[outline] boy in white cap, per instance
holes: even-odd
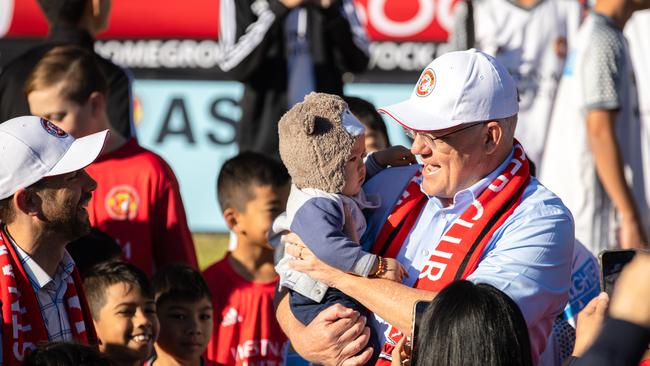
[[[2,365],[20,365],[26,354],[43,341],[74,341],[93,345],[96,341],[93,324],[75,265],[65,248],[68,243],[88,233],[90,226],[86,207],[97,184],[84,170],[101,153],[108,131],[102,131],[76,140],[49,121],[35,116],[13,118],[0,125],[0,215],[0,298],[2,309]]]
[[[290,254],[296,255],[300,250],[303,260],[294,262],[293,267],[338,289],[361,303],[374,313],[370,326],[386,339],[378,365],[389,363],[391,351],[404,334],[411,335],[413,305],[420,300],[430,300],[447,284],[457,279],[491,284],[508,294],[522,310],[530,333],[533,358],[536,362],[544,348],[554,320],[566,304],[570,286],[571,262],[574,246],[573,224],[570,213],[558,198],[531,176],[523,147],[513,139],[518,110],[516,84],[505,68],[492,57],[476,50],[448,53],[436,59],[425,68],[409,99],[401,103],[380,109],[406,128],[414,137],[412,153],[419,155],[423,165],[385,169],[364,185],[364,191],[381,195],[383,205],[368,216],[368,229],[361,243],[375,253],[394,257],[405,266],[409,275],[403,284],[378,278],[354,276],[323,264],[307,248],[297,249],[298,245],[288,245]],[[278,320],[300,354],[310,361],[323,364],[363,364],[370,358],[371,350],[360,353],[368,338],[363,319],[353,312],[338,306],[327,308],[307,327],[293,318],[284,299],[278,306]],[[481,347],[468,340],[467,347]]]

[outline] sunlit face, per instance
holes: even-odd
[[[161,326],[159,336],[155,347],[160,359],[162,353],[184,364],[190,364],[197,361],[206,348],[211,336],[213,328],[213,309],[211,301],[207,298],[203,298],[197,301],[181,301],[169,300],[159,303],[157,310]]]
[[[237,222],[238,230],[243,233],[240,238],[253,245],[257,245],[272,249],[268,241],[268,234],[276,217],[286,210],[286,204],[291,186],[287,184],[282,187],[274,187],[270,185],[254,185],[250,188],[253,194],[253,198],[247,202],[244,212],[237,212]]]
[[[92,106],[89,99],[83,106],[76,102],[62,97],[63,81],[52,86],[33,91],[27,97],[31,113],[49,120],[57,126],[76,138],[87,136],[102,129],[97,127],[92,111]]]
[[[88,203],[91,197],[91,193],[96,187],[96,182],[82,169],[70,173],[44,178],[39,184],[41,188],[37,191],[42,200],[42,218],[47,232],[62,236],[69,241],[77,239],[90,231],[90,224],[87,209]]]
[[[363,135],[356,138],[352,148],[351,154],[345,165],[345,184],[341,192],[343,194],[349,196],[353,196],[359,193],[365,179],[365,167],[363,159],[365,155],[365,139]]]
[[[99,318],[94,320],[97,335],[100,341],[100,351],[105,352],[117,360],[128,362],[142,361],[150,356],[158,333],[159,323],[156,314],[156,306],[154,300],[142,294],[139,287],[126,282],[119,282],[108,287],[105,291],[106,301],[99,313]]]
[[[423,181],[422,186],[425,192],[442,200],[451,200],[456,193],[471,186],[482,178],[481,168],[484,155],[482,150],[483,146],[482,138],[485,134],[485,124],[480,123],[468,128],[464,126],[458,126],[451,128],[432,132],[427,134],[434,137],[450,134],[434,141],[425,136],[417,133],[411,149],[412,153],[420,156],[423,163]]]

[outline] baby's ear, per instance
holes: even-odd
[[[303,123],[304,131],[307,135],[311,135],[314,133],[316,121],[317,116],[313,115],[309,115],[308,117],[303,120]]]

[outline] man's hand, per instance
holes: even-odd
[[[612,298],[610,309],[610,317],[631,322],[644,327],[650,328],[650,286],[648,280],[650,277],[650,254],[638,252],[635,257],[623,270],[617,281]]]
[[[354,366],[366,364],[372,355],[372,348],[366,346],[370,336],[370,330],[366,325],[366,318],[355,311],[338,304],[334,304],[320,313],[308,326],[300,326],[299,330],[293,328],[293,330],[285,328],[295,350],[303,357],[313,363],[336,366]],[[287,312],[289,306],[285,304]]]
[[[623,217],[621,221],[621,226],[619,232],[619,241],[621,248],[626,249],[641,249],[647,247],[648,242],[642,227],[637,219],[630,219]]]
[[[284,239],[287,244],[285,247],[285,251],[289,254],[297,258],[289,263],[289,266],[293,269],[306,274],[316,280],[324,283],[330,287],[336,287],[337,280],[346,273],[324,263],[317,258],[310,249],[305,246],[296,234],[292,233],[285,235]]]
[[[596,339],[602,326],[609,303],[609,298],[606,293],[603,293],[591,300],[582,311],[578,315],[576,331],[576,339],[573,354],[573,356],[580,357],[586,352]]]
[[[373,155],[376,161],[379,165],[383,167],[392,166],[402,166],[416,163],[417,162],[415,157],[410,150],[403,146],[397,145],[398,146],[393,146],[386,149],[374,152]]]

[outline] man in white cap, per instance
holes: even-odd
[[[78,272],[73,261],[65,249],[68,243],[88,233],[90,228],[86,206],[97,183],[83,170],[101,153],[108,131],[102,131],[76,140],[47,120],[34,116],[16,117],[0,125],[0,263],[0,293],[2,325],[2,365],[20,365],[26,354],[39,343],[53,341],[72,341],[93,344],[96,340],[92,319],[89,313]]]
[[[303,259],[292,262],[294,267],[338,289],[362,303],[376,315],[370,325],[386,339],[379,363],[386,364],[395,345],[404,334],[410,335],[412,326],[412,309],[417,300],[430,300],[451,281],[465,278],[476,283],[488,283],[507,293],[521,308],[529,329],[533,359],[536,364],[544,348],[555,317],[561,313],[568,299],[574,243],[574,227],[570,213],[560,200],[530,175],[523,148],[514,138],[518,109],[515,83],[504,67],[492,57],[475,50],[447,53],[433,61],[423,72],[408,100],[379,110],[402,125],[414,138],[412,152],[420,156],[423,165],[387,169],[369,181],[363,190],[382,196],[382,206],[370,214],[362,244],[378,255],[397,258],[408,270],[409,276],[402,284],[373,278],[362,278],[338,271],[321,263],[305,248],[299,249],[300,244],[287,247],[290,253]],[[369,349],[363,350],[368,332],[363,330],[365,319],[339,305],[329,308],[306,327],[292,318],[284,298],[278,306],[278,319],[298,352],[310,361],[325,364],[363,364],[370,358]]]

